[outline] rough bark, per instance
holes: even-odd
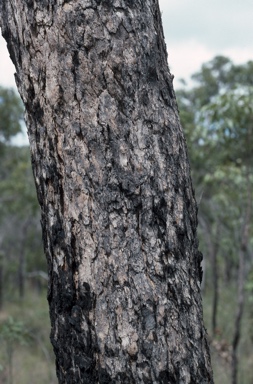
[[[200,289],[201,259],[196,236],[197,210],[192,188],[184,138],[178,116],[177,107],[168,65],[159,9],[158,0],[97,0],[55,1],[1,0],[1,26],[11,57],[16,67],[16,82],[25,105],[33,168],[39,202],[41,206],[44,243],[49,269],[49,286],[48,297],[52,327],[51,339],[56,356],[57,375],[60,383],[213,383],[206,334],[203,324]]]

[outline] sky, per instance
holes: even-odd
[[[160,0],[160,4],[163,20],[163,24],[168,54],[168,59],[171,71],[175,75],[176,87],[180,78],[189,79],[190,75],[199,70],[202,63],[209,61],[218,54],[226,56],[233,60],[236,64],[243,63],[253,59],[253,0],[248,0]]]
[[[163,21],[163,25],[167,47],[169,64],[171,71],[175,77],[174,83],[175,88],[179,87],[181,77],[187,81],[193,73],[199,70],[202,64],[210,60],[215,56],[219,54],[229,57],[236,63],[244,63],[249,60],[253,60],[253,0],[159,0]],[[9,58],[4,39],[0,37],[0,85],[15,87],[14,74],[15,70]]]

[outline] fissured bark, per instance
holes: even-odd
[[[44,243],[49,269],[49,288],[48,297],[52,327],[51,338],[55,353],[59,383],[176,383],[213,383],[206,334],[203,324],[200,288],[201,259],[196,236],[197,210],[192,188],[185,142],[179,120],[171,75],[169,71],[159,8],[157,0],[78,0],[74,1],[50,0],[1,0],[1,26],[12,60],[16,67],[16,81],[25,106],[34,175],[41,209]]]

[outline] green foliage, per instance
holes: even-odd
[[[218,56],[202,66],[201,71],[191,76],[195,82],[195,86],[191,89],[185,87],[177,92],[178,101],[180,113],[180,118],[185,131],[192,168],[194,183],[198,188],[203,189],[204,185],[204,178],[206,174],[213,174],[219,167],[224,165],[226,161],[235,163],[239,168],[248,156],[248,164],[251,159],[253,141],[251,137],[252,127],[252,113],[253,103],[252,95],[253,73],[253,62],[237,66],[233,64],[231,60],[222,56]]]
[[[253,87],[243,86],[237,85],[235,88],[226,92],[213,97],[212,101],[201,109],[199,120],[205,126],[208,133],[208,139],[217,145],[217,149],[221,150],[223,158],[222,159],[223,164],[229,163],[233,163],[239,168],[244,164],[251,165],[253,147],[252,132],[252,127],[253,123],[252,119],[253,113]]]
[[[38,208],[37,198],[36,196],[30,160],[30,155],[28,147],[16,147],[9,145],[2,157],[1,169],[2,177],[0,181],[0,189],[1,193],[0,202],[0,214],[1,216],[1,211],[6,214],[9,213],[15,213],[20,216],[27,217],[27,215],[34,215]]]
[[[177,92],[177,96],[181,121],[185,132],[197,202],[199,206],[199,231],[200,243],[205,259],[205,291],[210,296],[210,289],[215,290],[214,277],[216,281],[220,303],[218,307],[218,328],[223,324],[223,318],[229,313],[226,323],[226,329],[230,330],[227,336],[228,350],[231,346],[234,329],[234,321],[236,310],[236,299],[237,295],[234,285],[238,278],[238,271],[240,263],[239,255],[244,254],[245,271],[253,269],[253,230],[252,226],[253,204],[253,141],[252,137],[253,129],[253,62],[251,61],[243,65],[235,65],[229,58],[218,56],[209,62],[202,65],[201,70],[192,76],[195,85],[191,88],[185,86]],[[241,376],[248,356],[240,354],[240,383],[248,383],[252,378],[251,374]],[[234,290],[233,301],[224,301],[220,286],[226,292]],[[217,371],[221,380],[216,382],[229,382],[228,376],[220,366]],[[246,284],[251,297],[252,276],[248,276]],[[247,322],[248,332],[253,334],[253,322]],[[209,302],[209,317],[207,322],[210,330],[212,315]],[[219,344],[220,340],[216,333],[213,341]],[[242,344],[246,329],[242,329]],[[251,339],[247,339],[247,349]],[[246,308],[250,305],[247,301]],[[253,358],[252,351],[250,357]],[[217,264],[215,268],[215,259]]]
[[[6,343],[7,346],[13,348],[16,344],[25,345],[27,344],[29,338],[29,334],[26,327],[23,323],[23,322],[15,320],[11,316],[6,320],[2,321],[0,324],[0,339],[1,341]]]
[[[22,131],[22,127],[23,113],[24,109],[20,98],[13,89],[5,88],[0,86],[0,142],[5,144],[9,143],[12,137],[18,133]]]
[[[197,201],[201,201],[201,208],[205,211],[210,213],[210,203],[217,203],[217,194],[219,199],[236,198],[235,191],[239,189],[245,192],[245,174],[249,171],[246,167],[252,167],[253,161],[252,119],[253,109],[252,87],[253,77],[253,62],[238,66],[234,65],[228,58],[218,56],[202,66],[201,71],[193,75],[195,85],[192,89],[186,88],[179,90],[177,94],[181,120],[186,136],[191,164],[193,180],[196,190]],[[212,199],[215,195],[216,202]],[[230,186],[230,192],[227,191]],[[209,207],[205,207],[208,203]]]
[[[34,183],[31,167],[29,147],[14,146],[12,140],[16,133],[20,132],[22,127],[22,121],[23,107],[20,99],[11,89],[5,89],[0,87],[0,159],[1,163],[0,172],[0,251],[1,255],[0,264],[0,309],[6,299],[11,300],[19,290],[20,297],[24,295],[27,274],[39,269],[46,272],[46,261],[43,252],[41,236],[41,231],[39,219],[39,210]]]
[[[55,365],[53,352],[49,337],[50,331],[50,323],[48,313],[48,306],[46,298],[46,292],[44,289],[40,295],[31,288],[22,303],[18,300],[6,303],[5,311],[0,314],[3,319],[0,324],[7,324],[8,332],[4,332],[6,341],[0,340],[0,365],[2,365],[2,371],[0,368],[0,383],[7,383],[20,384],[34,383],[45,384],[54,384],[57,382],[55,372]],[[11,372],[12,377],[10,381],[10,375],[9,358],[7,348],[7,342],[10,333],[13,340],[13,351],[11,363]],[[14,331],[12,323],[15,324]],[[18,336],[13,338],[13,334]]]
[[[3,321],[0,325],[0,341],[5,344],[6,353],[7,359],[9,382],[11,384],[13,383],[13,358],[14,352],[18,344],[19,345],[26,345],[28,340],[29,335],[26,328],[23,323],[19,321],[15,321],[11,316],[7,320]]]

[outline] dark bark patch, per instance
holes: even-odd
[[[176,273],[175,267],[172,265],[165,265],[164,268],[164,272],[167,277],[171,279],[172,278],[175,276],[175,271]]]
[[[59,271],[60,281],[61,282],[58,286],[55,293],[55,303],[56,307],[60,313],[65,312],[63,313],[68,313],[71,308],[73,307],[75,300],[75,291],[73,285],[72,277],[71,272],[68,271],[66,272],[62,270],[57,270]]]
[[[79,288],[78,295],[77,303],[83,310],[88,311],[92,310],[93,306],[94,308],[95,298],[92,292],[91,292],[89,284],[84,282],[82,287]]]
[[[105,355],[111,358],[112,357],[117,357],[118,355],[118,350],[114,350],[109,347],[106,345],[105,346]]]
[[[163,225],[166,225],[167,208],[167,204],[164,197],[162,196],[156,204],[154,204],[153,209],[153,211],[155,215],[158,219],[159,222],[163,223]]]
[[[74,67],[78,67],[80,64],[79,57],[79,53],[76,49],[73,53],[72,59],[73,65]]]
[[[146,384],[152,384],[153,381],[152,380],[151,374],[150,363],[144,360],[143,362],[139,363],[137,363],[137,367],[138,371],[140,371],[142,375],[142,382]]]
[[[179,292],[181,291],[178,287],[173,285],[172,283],[168,283],[168,298],[170,301],[171,302],[177,303],[178,302],[178,298],[180,293]]]
[[[53,246],[57,246],[56,245],[60,246],[65,245],[65,233],[61,220],[59,213],[57,213],[56,216],[57,216],[54,224],[52,225],[51,232]]]
[[[134,194],[137,186],[136,185],[136,180],[133,179],[130,175],[124,174],[124,177],[120,176],[122,177],[122,180],[119,185],[120,189],[123,193],[127,195],[131,195]]]
[[[144,376],[143,377],[143,383],[146,384],[152,384],[153,382],[152,378]]]
[[[30,110],[29,106],[32,105],[33,101],[35,97],[35,92],[34,87],[30,78],[29,79],[29,86],[27,90],[28,100],[28,110]]]
[[[82,321],[82,317],[83,317],[81,308],[77,305],[74,305],[71,312],[71,316],[69,318],[69,323],[73,326],[76,331],[81,333],[82,331],[81,325]]]
[[[160,384],[177,384],[179,383],[178,378],[177,378],[173,375],[167,371],[163,370],[165,371],[160,372],[159,377],[158,379]]]
[[[93,365],[93,361],[91,357],[87,356],[86,354],[82,354],[82,355],[75,356],[75,358],[76,366],[80,368],[80,370],[88,371],[91,367]]]
[[[143,307],[141,312],[142,314],[142,325],[144,330],[149,331],[155,328],[156,324],[154,311],[146,307]]]
[[[131,374],[131,372],[130,370],[126,372],[128,373],[122,372],[118,373],[115,381],[111,381],[110,384],[115,383],[116,383],[133,384],[135,381]]]
[[[201,284],[203,275],[203,270],[201,264],[203,260],[203,256],[202,252],[198,251],[197,250],[196,259],[197,269],[200,282]]]
[[[110,375],[109,374],[106,370],[106,369],[100,367],[98,370],[99,383],[102,384],[109,384],[113,382]]]
[[[34,115],[36,122],[37,122],[42,125],[43,125],[43,122],[44,112],[40,105],[39,101],[36,101],[33,106]]]
[[[149,359],[152,357],[153,345],[154,344],[148,341],[144,341],[142,345],[141,351],[146,358]]]
[[[141,95],[141,101],[144,106],[147,106],[148,105],[150,101],[149,100],[149,96],[147,91],[145,90],[144,90]]]
[[[149,67],[147,77],[147,82],[152,83],[156,82],[158,79],[157,73],[155,68],[153,67]]]

